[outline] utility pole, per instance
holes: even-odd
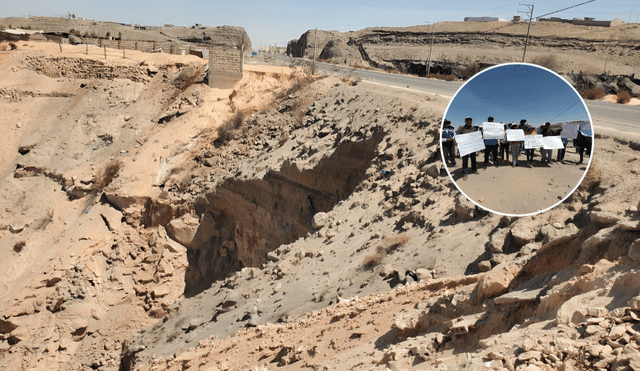
[[[431,42],[430,45],[428,57],[427,68],[426,76],[428,79],[430,72],[430,68],[431,56],[434,39],[434,34],[435,26],[436,22],[434,22],[432,28]]]
[[[313,60],[312,75],[315,75],[315,67],[316,57],[317,39],[317,28],[315,28],[314,39],[314,51]]]
[[[523,54],[522,63],[526,62],[525,61],[526,52],[527,48],[529,35],[530,31],[530,28],[533,16],[534,5],[524,4],[520,3],[519,5],[526,5],[530,12],[518,11],[524,13],[529,14],[529,19],[528,28],[525,41],[525,45]]]

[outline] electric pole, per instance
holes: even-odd
[[[436,22],[434,22],[432,28],[431,42],[430,45],[428,57],[427,67],[426,76],[428,79],[430,72],[430,68],[431,56],[434,39],[434,33]]]
[[[532,3],[531,5],[527,4],[521,4],[521,3],[518,5],[526,5],[530,12],[518,11],[524,13],[529,14],[529,19],[528,28],[525,41],[525,45],[523,54],[522,63],[526,62],[525,61],[526,52],[527,48],[529,35],[530,31],[530,28],[533,16],[534,5]]]
[[[313,60],[312,75],[315,75],[315,67],[316,57],[317,39],[317,28],[315,29],[314,38],[314,49]]]

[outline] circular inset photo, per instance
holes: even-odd
[[[481,72],[470,79],[456,92],[445,112],[441,133],[441,153],[447,172],[458,189],[478,206],[495,213],[512,216],[532,215],[552,208],[571,195],[583,179],[591,162],[593,145],[593,134],[590,114],[583,100],[574,88],[555,72],[536,65],[523,63],[497,65]]]

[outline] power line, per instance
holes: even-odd
[[[569,9],[579,6],[596,1],[597,0],[591,0],[575,5],[562,9],[552,12],[536,17],[539,18],[549,15],[553,14]]]

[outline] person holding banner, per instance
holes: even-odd
[[[552,150],[548,149],[541,148],[541,162],[544,163],[550,163],[550,161],[552,154]],[[550,130],[550,122],[546,122],[544,126],[542,126],[538,132],[538,134],[540,134],[544,137],[551,136],[552,134]]]
[[[499,139],[484,139],[485,144],[484,159],[484,164],[485,168],[488,167],[490,154],[493,153],[493,161],[495,166],[498,167],[497,159],[498,155]],[[494,118],[490,115],[487,120],[490,124],[494,122]],[[484,135],[484,129],[483,132]]]
[[[513,167],[517,166],[519,154],[523,145],[524,136],[524,131],[520,131],[521,137],[523,140],[517,140],[513,141],[508,138],[506,139],[510,141],[510,145],[512,154],[512,167]],[[523,130],[517,125],[512,123],[511,128],[513,130]]]
[[[464,175],[463,179],[466,180],[468,177],[469,170],[468,168],[469,158],[471,158],[471,166],[472,168],[471,173],[477,173],[476,157],[476,153],[474,152],[461,157],[462,159],[462,164]],[[461,126],[457,129],[455,134],[465,134],[475,132],[479,129],[472,126],[472,117],[465,117],[465,125]]]
[[[564,148],[562,149],[558,149],[557,156],[557,161],[563,164],[564,164],[564,160],[566,148],[568,144],[568,138],[562,137],[561,138]],[[563,130],[562,126],[560,129],[558,129],[555,135],[560,136],[562,135]]]
[[[526,136],[527,135],[533,135],[537,134],[535,128],[531,127],[530,126],[526,124],[526,120],[524,119],[520,121],[520,126],[519,128],[524,130]],[[527,157],[527,162],[531,163],[533,160],[535,150],[533,149],[525,149],[526,159]]]
[[[503,162],[509,162],[509,158],[510,142],[508,142],[505,137],[505,139],[504,140],[500,140],[499,143],[500,152],[500,156]],[[505,123],[504,128],[505,130],[511,127],[506,124]],[[506,154],[506,158],[505,160],[505,156]]]
[[[442,142],[443,150],[446,162],[450,162],[452,166],[456,165],[455,157],[454,134],[453,126],[449,120],[445,120],[443,126],[442,138]]]

